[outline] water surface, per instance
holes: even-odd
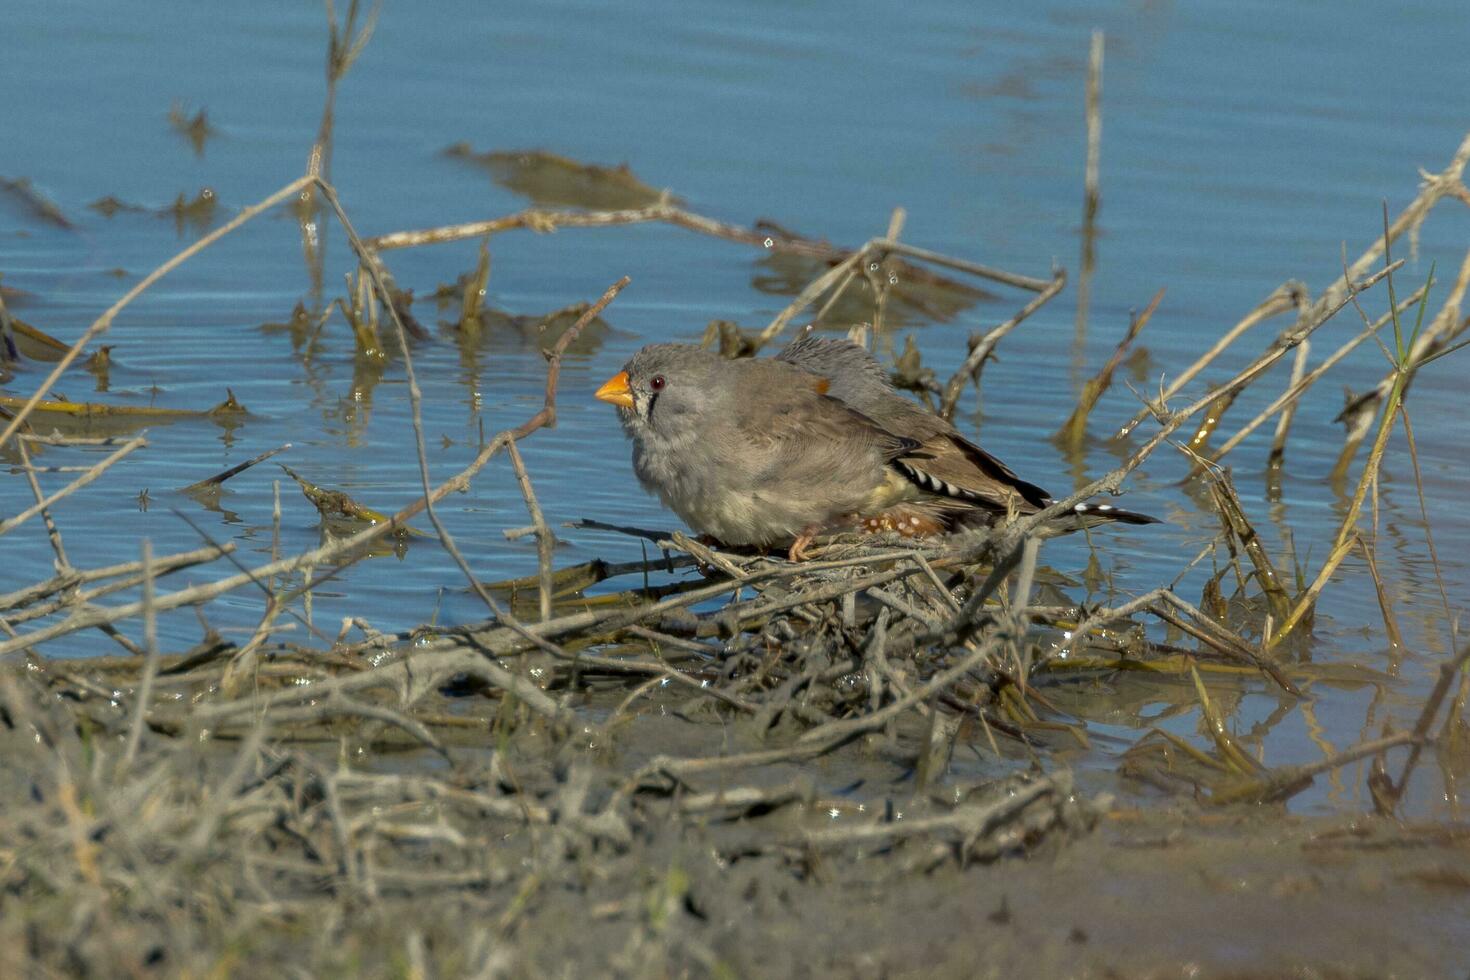
[[[1300,5],[1213,3],[688,4],[390,5],[338,98],[331,178],[364,235],[493,217],[527,202],[442,150],[461,140],[478,150],[538,148],[632,170],[705,214],[743,224],[762,218],[846,245],[883,233],[893,207],[907,208],[906,241],[1033,276],[1078,264],[1084,146],[1082,83],[1091,29],[1107,31],[1099,256],[1085,338],[1075,338],[1073,287],[1006,340],[962,420],[1019,473],[1056,491],[1113,467],[1123,450],[1103,438],[1138,405],[1122,383],[1098,406],[1082,460],[1069,460],[1048,438],[1138,309],[1162,286],[1169,292],[1141,340],[1150,357],[1130,383],[1152,390],[1287,278],[1320,292],[1381,228],[1383,200],[1394,213],[1417,192],[1418,168],[1443,169],[1466,130],[1463,14],[1458,3]],[[313,4],[67,5],[11,0],[0,45],[7,120],[0,175],[30,178],[74,223],[70,230],[41,222],[9,198],[0,203],[0,266],[17,314],[69,342],[131,284],[200,233],[152,213],[99,214],[87,206],[107,194],[156,212],[208,185],[217,196],[216,224],[301,173],[322,112],[325,17]],[[401,364],[368,383],[339,316],[309,359],[261,324],[285,321],[298,300],[314,305],[295,220],[281,213],[261,219],[176,272],[117,318],[108,392],[76,370],[58,388],[73,398],[203,409],[233,389],[252,414],[238,427],[192,421],[151,428],[149,447],[55,510],[77,567],[132,560],[145,535],[160,554],[200,544],[176,509],[256,563],[271,551],[272,465],[238,477],[215,512],[169,491],[287,441],[294,470],[390,512],[419,492]],[[636,487],[613,414],[589,393],[644,342],[696,339],[712,318],[762,327],[788,299],[761,286],[771,271],[751,249],[660,226],[509,234],[495,239],[488,302],[512,314],[536,315],[594,297],[624,273],[634,281],[606,314],[612,330],[563,365],[559,424],[523,447],[547,517],[669,527],[673,520]],[[1379,561],[1411,649],[1395,664],[1362,560],[1351,557],[1318,606],[1313,657],[1400,673],[1389,687],[1317,688],[1313,712],[1268,722],[1279,701],[1261,685],[1245,690],[1237,718],[1271,765],[1304,762],[1413,718],[1449,638],[1409,457],[1395,438],[1379,481]],[[421,297],[414,311],[436,336],[414,347],[432,473],[443,480],[473,459],[480,435],[520,423],[540,406],[544,363],[535,338],[502,331],[471,350],[453,340],[428,294],[475,266],[474,241],[386,254],[396,278]],[[1269,426],[1229,458],[1247,507],[1279,557],[1288,534],[1310,570],[1325,556],[1350,493],[1326,479],[1339,449],[1342,385],[1363,391],[1385,372],[1382,355],[1365,345],[1302,403],[1276,499],[1264,479]],[[1452,610],[1462,610],[1470,575],[1461,366],[1451,358],[1425,371],[1410,395],[1429,517]],[[481,616],[448,556],[422,540],[406,552],[357,564],[315,598],[314,617],[327,628],[367,609],[380,630]],[[1169,582],[1219,525],[1180,481],[1188,465],[1166,450],[1133,477],[1127,504],[1165,517],[1165,526],[1109,530],[1099,541],[1114,596]],[[499,461],[440,512],[479,575],[490,580],[533,571],[534,547],[502,536],[527,520],[510,471]],[[1029,297],[1006,288],[947,323],[911,322],[879,342],[889,352],[911,331],[941,378],[959,362],[968,334],[1004,320]],[[1464,254],[1467,215],[1443,204],[1428,223],[1399,281],[1401,294],[1424,280],[1433,262],[1447,282]],[[43,529],[36,520],[1,541],[3,591],[43,577],[51,559]],[[638,557],[639,545],[604,533],[565,530],[557,561]],[[280,550],[298,552],[317,542],[318,515],[285,481]],[[217,134],[198,155],[165,119],[172,102],[205,108]],[[257,598],[242,592],[209,607],[210,621],[243,641],[258,614]],[[1285,324],[1265,324],[1188,390],[1226,378]],[[1302,798],[1312,807],[1365,805],[1354,771]],[[339,230],[327,230],[326,300],[338,295],[353,264]],[[1048,544],[1044,561],[1075,576],[1088,562],[1085,541]],[[1243,397],[1230,417],[1241,424],[1285,386],[1284,369]],[[1359,329],[1351,311],[1318,332],[1317,358]],[[199,627],[188,613],[163,622],[164,646],[192,643]],[[0,481],[0,513],[30,501],[22,480]],[[104,637],[76,637],[48,653],[110,652]],[[1416,807],[1443,812],[1435,780],[1419,780]],[[26,395],[42,375],[31,368],[5,388]],[[1193,599],[1210,570],[1200,568],[1178,586]],[[1157,681],[1142,713],[1176,698]],[[1192,712],[1167,725],[1193,735]]]

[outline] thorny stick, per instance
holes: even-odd
[[[987,333],[971,351],[963,363],[946,384],[938,413],[947,420],[952,418],[955,407],[967,381],[975,377],[981,369],[985,359],[1009,332],[1060,292],[1066,283],[1065,270],[1057,269],[1051,282],[1034,298],[1012,317]]]
[[[40,508],[55,558],[54,567],[58,576],[69,573],[70,567],[59,530],[46,504],[46,499],[37,479],[26,444],[26,440],[17,440],[16,447],[37,507]],[[0,608],[5,608],[4,603],[0,601]]]
[[[529,477],[515,440],[510,440],[507,445],[508,454],[532,521],[537,544],[538,558],[538,590],[540,618],[543,622],[551,618],[552,567],[553,535],[545,521],[538,503]]]
[[[143,578],[143,596],[144,646],[146,657],[142,678],[135,692],[135,710],[132,724],[117,774],[118,781],[122,781],[134,763],[141,742],[154,682],[158,673],[159,657],[154,601],[154,580],[151,543],[146,537],[142,543],[141,561]]]
[[[770,250],[840,262],[856,253],[830,244],[721,222],[666,203],[643,208],[607,211],[562,210],[533,208],[500,218],[423,230],[399,232],[377,236],[366,241],[368,248],[378,251],[478,238],[517,228],[529,228],[540,232],[558,227],[600,227],[661,221],[696,232]],[[1049,282],[953,257],[889,239],[873,239],[864,248],[901,255],[978,277],[1039,293]]]

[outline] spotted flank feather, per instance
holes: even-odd
[[[871,534],[896,533],[905,538],[924,537],[944,532],[948,527],[943,520],[914,508],[898,507],[871,516],[855,518],[854,522],[860,532]]]

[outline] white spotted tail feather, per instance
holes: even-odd
[[[1116,507],[1110,504],[1084,502],[1074,505],[1072,517],[1062,517],[1057,519],[1058,524],[1073,524],[1073,529],[1082,529],[1110,523],[1120,523],[1136,525],[1145,525],[1163,522],[1152,516]]]
[[[1073,506],[1071,515],[1063,514],[1051,520],[1043,529],[1043,534],[1054,535],[1114,523],[1141,525],[1161,523],[1159,518],[1104,503],[1083,502]],[[990,497],[977,491],[958,486],[934,476],[903,458],[894,459],[894,465],[918,488],[941,497],[972,504],[999,516]],[[1021,513],[1033,513],[1053,505],[1056,501],[1047,496],[1037,500],[1018,501]],[[961,515],[954,515],[961,518],[955,523],[965,523]]]

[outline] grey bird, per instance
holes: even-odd
[[[986,523],[1008,513],[1031,513],[1050,500],[1042,489],[1017,478],[1008,468],[963,438],[949,424],[893,392],[877,363],[860,346],[829,347],[809,341],[789,347],[778,358],[728,360],[701,348],[675,344],[652,344],[638,351],[620,372],[599,388],[595,397],[617,406],[623,427],[633,444],[633,466],[640,483],[695,530],[729,545],[775,546],[789,543],[789,558],[800,561],[816,533],[852,527],[916,535],[937,533],[970,523]],[[1151,523],[1153,519],[1113,509],[1099,519]]]

